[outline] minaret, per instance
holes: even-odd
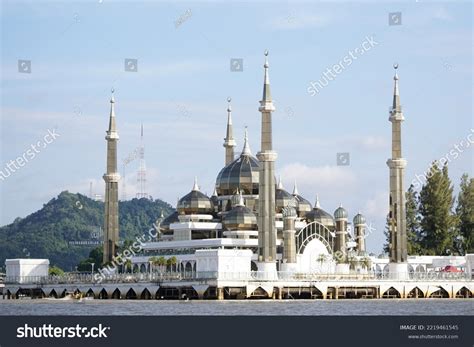
[[[236,145],[236,143],[233,137],[233,128],[231,112],[232,112],[231,105],[231,99],[230,96],[227,100],[228,102],[228,106],[227,111],[228,115],[227,124],[226,139],[225,137],[223,146],[225,147],[225,164],[226,166],[231,163],[234,159],[234,148]]]
[[[265,50],[264,81],[263,95],[259,109],[262,115],[261,142],[261,149],[257,156],[260,162],[259,189],[258,212],[258,252],[259,270],[263,271],[269,275],[276,270],[276,239],[275,216],[275,191],[274,164],[278,154],[272,149],[272,113],[275,109],[271,96],[268,70],[269,66],[267,57],[269,52]]]
[[[365,243],[365,236],[366,220],[364,216],[359,212],[354,218],[353,220],[354,230],[354,234],[357,244],[357,251],[358,255],[362,255],[365,254],[366,250]]]
[[[105,184],[105,195],[104,234],[104,243],[103,262],[106,263],[111,261],[116,254],[116,250],[118,246],[119,238],[118,190],[118,183],[120,179],[120,175],[117,169],[117,143],[119,139],[119,136],[116,129],[116,121],[114,109],[114,103],[115,103],[113,95],[114,90],[112,89],[109,123],[109,127],[105,138],[107,142],[107,170],[103,177]]]
[[[345,261],[345,256],[347,252],[346,242],[347,236],[347,222],[348,220],[347,215],[347,211],[343,208],[341,203],[340,207],[334,212],[334,214],[336,227],[335,232],[336,236],[335,245],[335,251],[340,253],[342,255]]]
[[[146,167],[144,155],[145,149],[144,150],[143,131],[143,124],[141,124],[141,132],[139,152],[139,168],[137,174],[137,182],[139,191],[136,195],[137,200],[138,199],[143,198],[149,198],[149,196],[146,190]]]
[[[401,124],[404,120],[400,100],[398,81],[399,79],[395,71],[394,80],[394,88],[393,103],[389,119],[392,124],[392,158],[386,162],[389,168],[390,176],[389,217],[388,215],[390,242],[390,263],[399,264],[404,264],[404,266],[392,266],[390,272],[405,273],[406,271],[407,251],[406,218],[404,179],[404,172],[407,162],[402,156]],[[394,64],[394,70],[398,69],[398,64]]]

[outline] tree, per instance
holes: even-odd
[[[152,266],[154,266],[158,265],[158,257],[154,256],[149,258],[149,262],[150,262]]]
[[[160,272],[164,271],[163,270],[163,267],[166,266],[167,262],[165,258],[162,256],[160,256],[157,261],[157,264],[160,268]]]
[[[446,164],[441,168],[436,160],[432,165],[426,184],[421,188],[419,210],[421,218],[420,224],[422,231],[422,238],[421,242],[426,254],[437,255],[448,255],[452,253],[453,246],[455,219],[452,214],[452,209],[454,201],[453,194],[453,189],[448,174],[448,168]]]
[[[59,276],[64,275],[64,271],[60,268],[56,266],[53,266],[49,268],[49,275],[54,276]]]
[[[78,265],[77,266],[77,270],[79,271],[86,272],[90,272],[92,269],[92,264],[95,264],[96,268],[102,267],[101,266],[103,259],[103,248],[100,246],[91,250],[87,259],[80,261]]]
[[[460,190],[457,201],[456,213],[458,224],[458,232],[461,240],[460,245],[460,254],[474,253],[474,178],[469,179],[468,174],[465,174],[461,177]]]
[[[174,256],[167,259],[167,266],[169,266],[173,271],[173,267],[177,264],[177,258]]]
[[[409,255],[419,255],[423,253],[421,249],[420,240],[420,219],[418,209],[418,194],[415,189],[413,185],[411,185],[406,193],[406,214],[407,236],[407,249]]]

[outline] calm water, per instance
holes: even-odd
[[[269,300],[249,301],[155,301],[119,300],[94,300],[78,302],[74,301],[34,300],[0,300],[0,315],[474,315],[474,299],[455,299],[387,300],[321,300],[275,301]]]

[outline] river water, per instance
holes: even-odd
[[[362,299],[354,300],[267,300],[251,301],[247,300],[217,301],[192,301],[120,300],[94,300],[72,301],[47,299],[25,300],[4,300],[0,299],[0,315],[141,315],[273,315],[277,316],[288,315],[474,315],[474,299],[402,299],[366,300]]]

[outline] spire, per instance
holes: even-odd
[[[213,189],[212,197],[217,197],[218,196],[216,188],[216,186],[214,186],[214,191]]]
[[[143,142],[143,123],[141,123],[141,139]]]
[[[223,146],[225,147],[225,165],[227,165],[234,160],[234,148],[236,145],[235,141],[233,137],[233,129],[232,118],[231,111],[232,113],[231,102],[232,99],[230,97],[227,99],[228,105],[227,111],[228,115],[227,124],[226,135]]]
[[[284,189],[283,186],[281,178],[281,175],[279,175],[279,177],[277,189],[283,190]]]
[[[316,195],[316,197],[315,208],[321,209],[319,208],[321,208],[319,199],[319,195]]]
[[[197,176],[195,176],[194,180],[194,184],[192,190],[195,191],[199,191],[198,181],[197,180]]]
[[[228,102],[228,106],[227,111],[228,115],[227,124],[226,139],[225,137],[226,142],[234,140],[233,139],[233,132],[232,115],[231,100],[233,100],[229,97],[227,100]]]
[[[115,104],[114,95],[114,90],[112,87],[111,93],[112,93],[110,101],[111,106],[110,107],[109,125],[106,138],[114,139],[118,139],[119,138],[117,132],[116,125],[116,121],[114,105]]]
[[[297,186],[296,179],[294,183],[293,194],[294,196],[299,195],[298,189]]]
[[[271,102],[271,95],[269,78],[268,67],[269,69],[268,56],[269,53],[267,49],[264,54],[265,54],[265,58],[264,69],[265,73],[264,74],[264,85],[262,102]]]
[[[247,126],[245,127],[244,144],[243,149],[241,154],[244,155],[251,155],[251,152],[250,147],[248,141],[248,133]]]
[[[393,66],[395,71],[395,74],[393,78],[394,80],[393,105],[392,103],[392,116],[393,116],[397,113],[401,113],[400,97],[399,90],[399,81],[398,83],[399,78],[397,72],[398,67],[399,67],[397,63],[396,62]]]

